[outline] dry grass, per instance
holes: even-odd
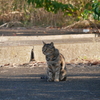
[[[20,21],[26,26],[37,26],[35,25],[40,26],[47,26],[60,27],[69,25],[75,22],[76,20],[77,22],[77,16],[80,15],[80,14],[82,10],[81,8],[80,10],[76,12],[76,16],[72,17],[66,16],[68,15],[64,16],[62,12],[60,11],[56,14],[49,12],[46,11],[42,8],[34,8],[34,6],[32,5],[27,5],[29,4],[25,1],[27,0],[0,0],[0,24],[1,24],[12,21]],[[76,6],[77,4],[80,5],[84,5],[85,3],[90,1],[91,0],[84,1],[86,0],[82,0],[77,2],[77,0],[56,0],[63,3],[71,3]]]

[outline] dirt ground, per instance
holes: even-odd
[[[41,63],[37,63],[31,64],[33,63],[28,64],[18,65],[9,65],[1,66],[0,69],[0,100],[100,100],[100,64],[82,64],[84,63],[72,64],[74,63],[67,64],[67,68],[68,76],[67,81],[59,82],[47,82],[46,79],[41,79],[41,76],[45,76],[46,74],[46,63],[40,62]]]

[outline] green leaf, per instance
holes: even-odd
[[[84,19],[88,19],[89,14],[93,13],[89,10],[85,9],[81,14],[81,15]]]
[[[26,1],[30,4],[32,1],[33,0],[28,0]]]
[[[98,14],[93,13],[93,16],[95,20],[100,20],[100,16],[96,15]]]
[[[91,10],[92,7],[92,3],[90,2],[85,5],[85,9],[87,9]]]
[[[99,16],[100,12],[100,8],[98,6],[96,9],[96,12]]]

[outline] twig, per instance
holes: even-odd
[[[93,21],[87,20],[91,23],[92,23],[97,30],[98,34],[98,38],[100,36],[100,32],[96,24],[97,23],[91,22]],[[95,35],[96,35],[96,34],[95,33]]]
[[[5,23],[1,25],[0,28],[1,28],[7,25],[9,23]]]
[[[71,28],[80,23],[82,21],[77,21],[79,22],[75,22],[74,24],[69,25],[63,28],[66,29]]]

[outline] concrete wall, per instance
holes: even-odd
[[[73,59],[79,58],[88,59],[100,59],[100,42],[95,42],[91,43],[82,43],[68,44],[55,44],[55,47],[59,49],[59,50],[64,56],[66,60],[66,62],[68,62]],[[35,46],[34,48],[35,60],[38,61],[44,62],[45,61],[45,57],[42,53],[42,45],[38,45],[40,46]]]
[[[25,40],[50,40],[61,39],[65,39],[78,38],[89,38],[93,37],[91,38],[95,37],[95,34],[78,34],[70,35],[72,34],[68,35],[69,34],[65,35],[54,35],[40,36],[14,36],[16,37],[12,36],[0,36],[0,42],[8,41],[12,41]]]
[[[32,48],[34,51],[34,56],[36,61],[43,62],[47,61],[45,60],[45,56],[42,53],[42,45],[34,45],[33,44],[33,46],[29,46],[10,46],[0,47],[0,65],[10,63],[15,63],[19,64],[24,63],[28,63],[30,60],[31,56],[31,52]],[[82,59],[86,58],[85,59],[89,58],[94,59],[100,59],[100,42],[93,42],[89,43],[82,43],[66,44],[56,44],[55,42],[56,49],[57,47],[62,54],[63,54],[66,60],[66,62],[68,62],[73,59],[78,58],[84,58]],[[33,47],[34,46],[34,50]]]
[[[15,64],[28,63],[30,61],[31,55],[31,51],[33,47],[31,46],[15,46],[9,47],[11,46],[7,47],[8,46],[4,47],[0,47],[0,65],[5,64],[11,63],[12,64],[17,63]]]

